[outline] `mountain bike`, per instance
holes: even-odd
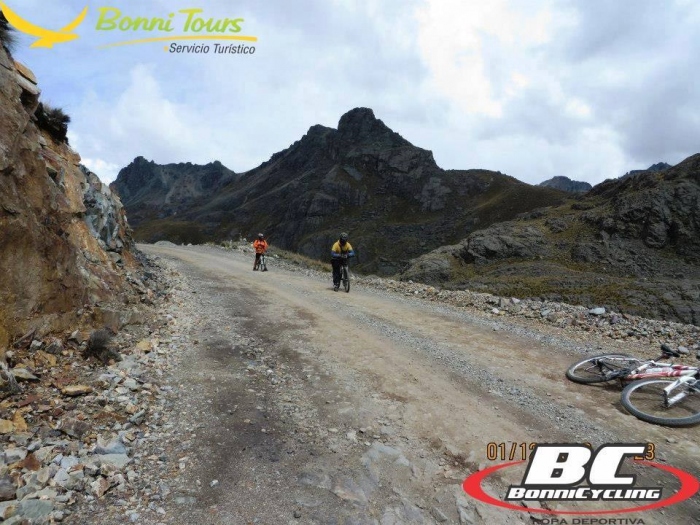
[[[350,292],[350,275],[348,267],[348,263],[349,257],[347,254],[341,254],[339,258],[341,262],[340,273],[340,282],[343,286],[346,293]],[[334,284],[334,291],[338,291],[339,286]]]
[[[254,265],[254,270],[267,271],[266,260],[266,258],[265,253],[261,253],[259,261]]]
[[[659,359],[665,359],[680,357],[680,353],[663,344],[661,345],[662,355],[652,360],[642,360],[626,354],[605,354],[594,356],[572,364],[566,372],[567,378],[577,383],[588,384],[608,382],[618,379],[622,381],[633,381],[652,378],[665,378],[683,376],[694,376],[698,371],[699,367],[675,364],[671,362],[660,362]]]
[[[346,255],[341,256],[342,261],[341,272],[341,282],[343,286],[346,293],[349,293],[350,289],[350,276],[348,266],[348,256]]]
[[[657,378],[638,380],[627,385],[622,392],[621,402],[624,408],[637,418],[650,423],[674,427],[686,426],[700,423],[700,371],[693,376],[686,375],[676,378]]]
[[[609,382],[617,379],[630,383],[622,390],[621,403],[624,408],[637,418],[650,423],[675,427],[692,425],[700,422],[700,368],[696,366],[680,365],[669,362],[659,362],[658,359],[680,357],[680,353],[663,344],[661,344],[662,355],[655,360],[641,360],[625,354],[607,354],[591,357],[573,364],[566,372],[567,377],[573,381],[586,384]],[[700,350],[696,356],[700,360]]]

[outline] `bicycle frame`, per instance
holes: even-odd
[[[689,392],[687,389],[671,397],[669,397],[675,389],[684,384],[696,391],[700,391],[698,388],[698,379],[693,376],[685,376],[674,381],[664,389],[664,406],[669,407],[688,396]]]
[[[660,363],[656,361],[649,361],[638,367],[622,378],[626,381],[632,381],[642,379],[666,377],[694,376],[700,369],[694,366],[673,364],[669,363]]]

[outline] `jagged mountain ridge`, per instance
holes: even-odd
[[[658,172],[663,171],[672,167],[671,165],[665,162],[659,162],[652,165],[645,170],[631,170],[620,177],[622,179],[628,178],[642,173],[649,172]]]
[[[360,269],[385,274],[394,273],[410,259],[439,246],[459,240],[470,232],[496,222],[511,219],[520,213],[539,207],[562,202],[567,196],[557,190],[533,187],[501,173],[484,170],[444,170],[437,166],[431,152],[415,146],[388,127],[367,108],[355,108],[341,117],[337,129],[315,125],[298,141],[254,169],[240,175],[190,206],[175,210],[170,203],[160,202],[160,218],[154,207],[145,215],[142,203],[128,197],[134,193],[127,172],[121,171],[112,187],[121,195],[138,238],[149,242],[166,238],[179,242],[219,241],[264,231],[275,245],[314,257],[324,257],[339,231],[347,230],[358,247]]]
[[[565,176],[555,176],[538,184],[538,186],[553,188],[570,193],[584,193],[591,190],[593,187],[590,183],[581,181],[575,181]],[[648,172],[660,172],[672,167],[672,166],[664,162],[660,162],[652,165],[648,168],[644,170],[631,170],[618,178],[623,179]]]
[[[634,176],[605,181],[574,201],[524,214],[515,221],[501,223],[471,234],[456,245],[444,247],[414,260],[402,274],[402,278],[489,291],[504,295],[535,296],[575,303],[604,304],[614,309],[672,320],[700,324],[700,154],[695,154],[674,167],[656,171],[646,170]]]
[[[236,179],[236,174],[217,161],[202,166],[186,163],[159,165],[140,156],[120,172],[121,182],[120,187],[120,197],[131,204],[129,218],[132,224],[137,225],[145,218],[153,216],[168,216],[192,205],[203,197],[208,197],[230,182]]]

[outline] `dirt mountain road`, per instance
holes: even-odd
[[[465,477],[482,468],[521,458],[522,451],[539,442],[654,443],[655,460],[700,475],[697,428],[668,429],[646,424],[625,413],[619,403],[619,387],[585,387],[565,380],[566,366],[583,355],[625,349],[592,337],[584,350],[580,342],[542,335],[526,324],[380,290],[354,286],[349,294],[332,291],[330,278],[310,271],[285,269],[271,258],[268,272],[252,272],[252,256],[211,247],[145,246],[140,247],[145,253],[157,256],[180,274],[174,313],[185,349],[174,379],[178,386],[180,427],[172,430],[181,449],[172,454],[185,457],[180,480],[155,523],[279,524],[532,523],[530,513],[499,509],[466,496],[460,486]],[[600,518],[638,519],[647,524],[697,523],[700,510],[695,499],[661,510],[604,515]],[[484,487],[498,495],[522,478],[523,470],[510,469],[488,479]],[[649,467],[638,472],[646,482],[661,482],[669,496],[677,486],[674,480]],[[591,504],[550,504],[555,509],[593,510]],[[598,504],[596,510],[620,508],[619,504]]]

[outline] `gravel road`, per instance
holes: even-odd
[[[329,275],[284,266],[269,258],[269,272],[252,272],[252,255],[210,247],[148,246],[139,247],[171,268],[176,284],[172,300],[173,339],[177,341],[165,379],[174,387],[168,407],[172,422],[152,431],[163,464],[170,465],[166,480],[155,471],[151,489],[157,503],[138,511],[124,511],[125,519],[140,523],[282,524],[530,523],[542,515],[498,509],[465,496],[460,485],[470,473],[520,457],[520,450],[538,442],[647,442],[655,444],[656,460],[700,475],[697,428],[667,429],[646,424],[625,413],[619,403],[619,387],[588,387],[567,382],[563,371],[582,354],[626,348],[592,333],[585,344],[561,334],[543,336],[541,329],[522,320],[491,319],[477,311],[423,300],[372,287],[354,286],[350,293],[333,292]],[[699,522],[700,510],[696,499],[660,510],[603,516],[642,520],[646,524],[683,524]],[[519,483],[524,471],[490,477],[484,487],[501,495],[509,483]],[[673,489],[675,481],[652,469],[639,469],[640,479]],[[117,514],[112,510],[101,515],[103,522],[113,523]],[[566,508],[593,510],[592,506],[569,504]],[[601,503],[595,509],[616,509]]]

